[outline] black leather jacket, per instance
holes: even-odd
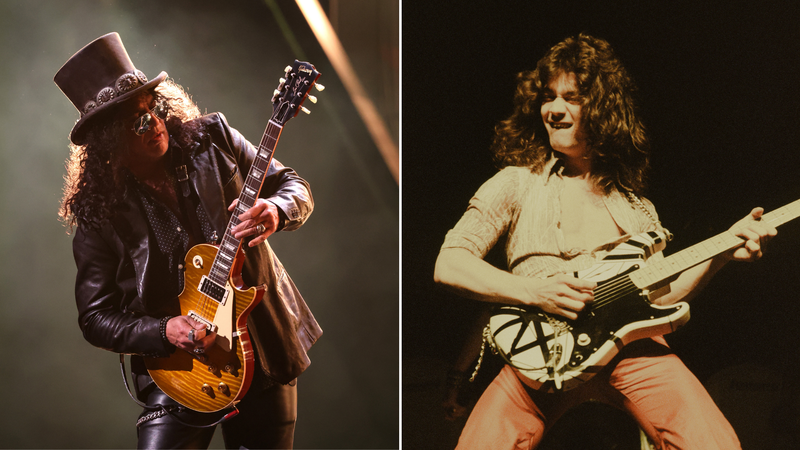
[[[119,212],[99,230],[88,230],[78,225],[73,241],[73,252],[77,267],[76,296],[80,327],[86,339],[95,346],[119,353],[159,357],[169,355],[174,348],[164,343],[159,330],[160,318],[177,305],[177,300],[161,293],[168,280],[163,270],[159,270],[151,256],[158,248],[137,194],[129,194]],[[247,286],[266,285],[264,297],[248,316],[248,327],[264,373],[276,381],[288,384],[311,364],[306,352],[323,332],[293,282],[267,242],[252,248],[243,245],[246,255],[241,277]],[[215,230],[222,236],[229,220],[228,205],[238,197],[255,155],[255,148],[218,113],[199,118],[207,134],[193,149],[184,149],[190,180]],[[298,229],[313,211],[313,201],[308,184],[293,171],[273,159],[260,194],[277,205],[285,219],[282,231]]]

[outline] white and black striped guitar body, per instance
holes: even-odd
[[[594,292],[595,301],[574,320],[551,317],[532,307],[505,306],[499,308],[491,318],[484,333],[486,340],[517,372],[521,380],[531,388],[546,392],[571,389],[590,379],[600,370],[627,344],[635,340],[670,333],[689,321],[689,305],[682,302],[667,306],[653,305],[649,300],[649,289],[671,280],[686,270],[717,255],[742,245],[744,240],[729,230],[676,253],[660,261],[644,265],[649,257],[665,248],[667,239],[665,234],[657,231],[639,234],[619,245],[591,268],[574,273],[576,277],[597,282]],[[762,216],[761,220],[775,227],[800,216],[800,199]]]
[[[628,275],[643,267],[648,257],[666,248],[666,236],[660,232],[650,232],[634,236],[611,251],[598,263],[586,270],[574,273],[577,278],[598,282],[594,302],[575,320],[551,317],[533,308],[506,306],[499,308],[490,319],[488,339],[507,362],[519,372],[523,381],[532,388],[549,392],[556,390],[568,390],[590,379],[612,359],[623,346],[634,340],[671,332],[689,320],[689,304],[683,303],[662,307],[650,304],[646,290],[639,289]]]

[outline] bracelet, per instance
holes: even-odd
[[[166,345],[172,345],[167,337],[166,330],[167,326],[167,322],[175,316],[166,316],[162,318],[161,318],[159,327],[162,340],[165,344]]]

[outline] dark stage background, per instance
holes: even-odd
[[[123,389],[117,355],[91,346],[83,339],[77,324],[73,290],[75,276],[71,240],[57,218],[69,131],[79,114],[53,83],[53,75],[72,54],[95,38],[112,31],[119,32],[135,65],[152,78],[163,70],[186,88],[204,112],[223,111],[231,125],[257,144],[272,111],[270,99],[285,66],[296,58],[314,63],[327,90],[317,94],[320,102],[287,124],[275,157],[301,174],[311,184],[317,208],[305,226],[296,232],[275,234],[270,241],[325,331],[311,351],[312,365],[299,379],[299,415],[296,430],[296,448],[397,448],[399,439],[398,348],[399,190],[337,76],[293,0],[130,0],[0,0],[0,127],[0,287],[1,379],[5,401],[0,416],[0,448],[136,448],[135,424],[140,410]],[[322,5],[339,34],[356,72],[397,142],[399,125],[399,1],[395,0],[322,0]],[[211,447],[223,445],[219,431]]]
[[[454,2],[407,1],[403,2],[403,180],[402,189],[403,447],[421,449],[452,448],[464,421],[444,422],[439,404],[443,393],[442,383],[467,334],[481,332],[471,322],[478,305],[438,289],[432,281],[434,263],[443,238],[463,213],[473,192],[495,172],[488,152],[494,124],[510,115],[516,72],[533,68],[546,49],[567,37],[584,31],[609,40],[640,86],[642,108],[653,144],[649,197],[656,205],[663,223],[677,236],[667,249],[667,255],[721,232],[758,205],[771,210],[800,197],[798,142],[800,92],[797,87],[800,62],[800,8],[793,2],[655,2],[621,1],[580,2],[500,1]],[[736,429],[745,449],[796,448],[797,430],[798,327],[800,220],[780,227],[763,260],[752,264],[734,263],[725,268],[692,304],[692,318],[685,328],[667,337],[671,346],[705,385]]]

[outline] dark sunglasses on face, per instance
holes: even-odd
[[[153,115],[162,120],[166,118],[169,107],[166,101],[162,101],[149,111],[135,120],[133,130],[136,134],[140,136],[146,133],[150,128],[150,123]]]

